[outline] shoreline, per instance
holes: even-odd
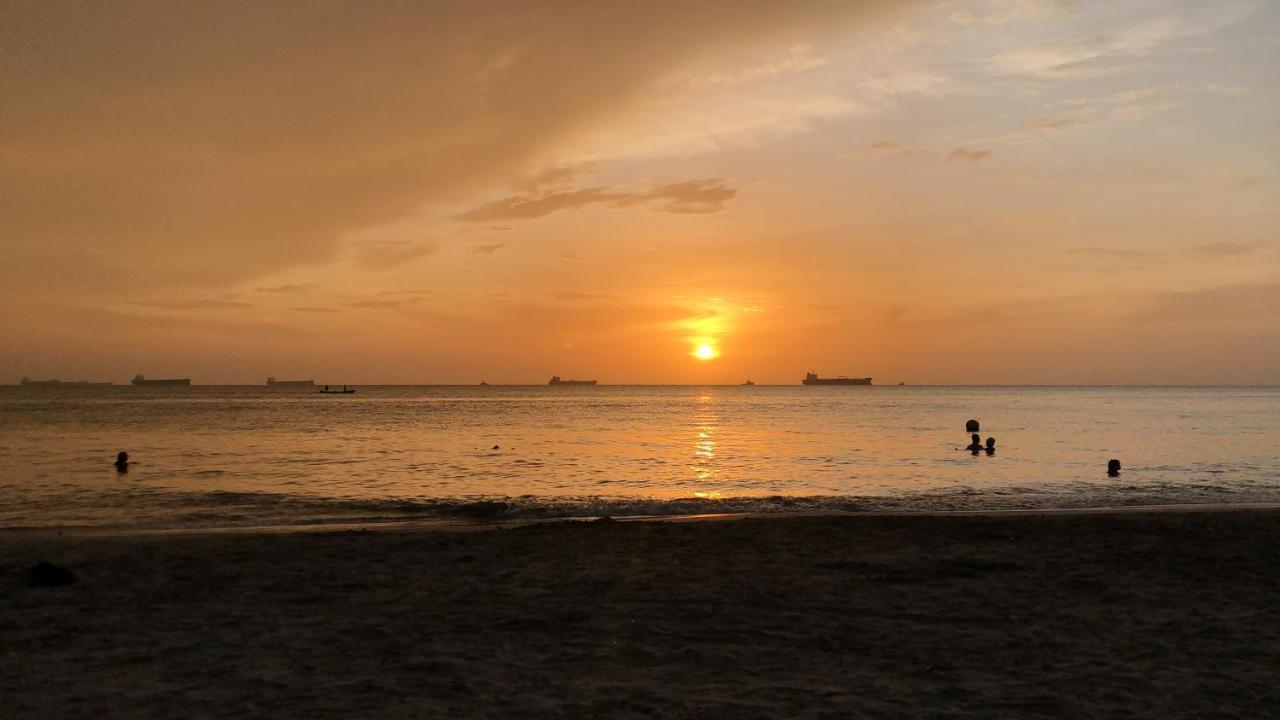
[[[274,534],[311,534],[365,532],[471,532],[560,523],[588,523],[605,519],[625,523],[674,523],[813,518],[870,517],[988,517],[1055,516],[1165,513],[1220,513],[1280,510],[1280,502],[1250,502],[1232,503],[1210,502],[1206,503],[1188,503],[1047,508],[949,510],[794,511],[703,513],[679,515],[594,515],[486,520],[455,518],[410,519],[367,522],[345,521],[302,523],[276,523],[203,527],[141,528],[80,526],[0,528],[0,545],[11,539],[18,541],[52,539],[162,537]]]

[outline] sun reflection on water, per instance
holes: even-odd
[[[714,480],[717,474],[715,466],[716,452],[716,442],[715,437],[718,427],[718,417],[715,394],[705,391],[698,398],[694,418],[693,463],[691,467],[698,482],[708,482]]]

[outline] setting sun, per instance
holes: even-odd
[[[708,343],[703,343],[698,345],[692,354],[697,358],[704,361],[716,358],[719,354],[715,347]]]

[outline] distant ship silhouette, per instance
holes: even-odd
[[[562,385],[580,385],[593,386],[597,384],[598,380],[564,380],[558,375],[551,378],[548,384],[553,386]]]
[[[95,386],[108,386],[114,384],[110,382],[93,382],[81,380],[73,381],[65,381],[57,379],[39,380],[33,380],[25,377],[19,382],[23,386],[54,387],[59,387],[70,386],[74,387]]]
[[[265,384],[269,387],[282,388],[313,388],[315,384],[313,380],[278,380],[273,377],[268,377]]]
[[[835,378],[821,378],[814,372],[808,372],[802,382],[805,385],[872,385],[872,377],[858,378],[853,378],[845,376],[839,376]]]
[[[192,381],[188,378],[170,379],[146,379],[143,375],[139,374],[132,379],[131,384],[135,386],[190,386]]]

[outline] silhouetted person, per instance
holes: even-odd
[[[988,437],[986,441],[985,450],[986,453],[989,457],[995,453],[995,437]]]
[[[129,457],[127,452],[121,451],[117,455],[114,465],[118,473],[127,473],[130,464]]]
[[[1107,474],[1111,477],[1118,477],[1121,469],[1121,462],[1117,459],[1110,459],[1108,465]]]
[[[983,447],[980,435],[975,433],[971,435],[971,444],[965,448],[976,455],[976,454],[983,450]]]
[[[975,419],[969,419],[966,424],[966,432],[975,433],[980,432],[980,426],[979,422]]]

